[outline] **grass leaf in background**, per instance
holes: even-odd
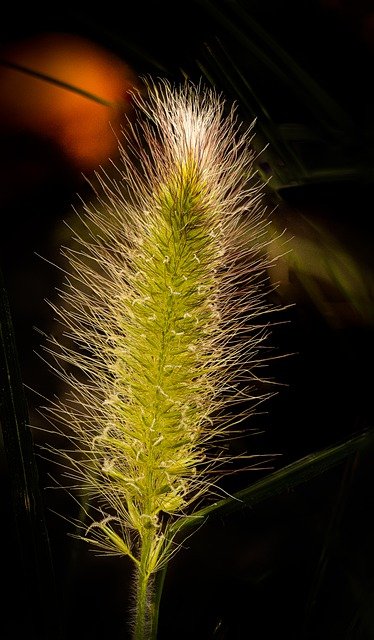
[[[8,514],[2,524],[2,546],[3,550],[2,573],[3,588],[1,598],[0,634],[3,639],[24,635],[33,640],[47,640],[61,638],[57,606],[57,595],[48,535],[45,523],[43,502],[32,438],[28,420],[28,412],[20,372],[7,293],[1,278],[0,285],[0,422],[1,432],[2,494],[4,501],[1,512]]]
[[[259,167],[265,180],[272,176],[269,186],[276,193],[282,189],[323,182],[369,178],[373,169],[369,151],[372,140],[372,133],[355,120],[347,110],[281,46],[251,14],[251,8],[239,2],[226,3],[224,10],[208,0],[199,0],[199,4],[219,26],[220,36],[208,42],[205,51],[197,62],[202,72],[240,102],[241,108],[248,113],[248,119],[257,118],[258,139],[257,144],[268,147],[261,156]],[[294,102],[290,110],[292,120],[282,121],[282,99],[287,107]]]

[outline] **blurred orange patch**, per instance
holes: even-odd
[[[0,57],[8,63],[28,68],[37,73],[46,75],[99,98],[108,104],[102,104],[67,87],[58,86],[45,79],[29,75],[21,70],[0,65],[0,127],[4,132],[23,131],[47,138],[57,144],[68,159],[81,170],[92,169],[109,158],[117,149],[116,134],[125,115],[130,113],[131,105],[127,91],[136,86],[136,77],[127,64],[118,57],[96,44],[81,37],[67,34],[43,34],[3,48]]]

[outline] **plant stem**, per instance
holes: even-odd
[[[136,596],[136,612],[134,632],[133,640],[149,640],[150,629],[152,626],[151,616],[152,612],[150,604],[150,590],[151,586],[150,581],[150,562],[154,529],[149,529],[143,537],[140,555],[140,562],[138,570],[138,578]]]

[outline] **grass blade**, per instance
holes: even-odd
[[[1,623],[2,633],[10,632],[14,638],[17,631],[37,640],[60,639],[56,612],[55,587],[53,570],[47,531],[43,514],[43,505],[39,489],[38,472],[34,455],[32,436],[28,424],[28,412],[16,349],[11,316],[7,295],[3,282],[0,279],[0,379],[1,383],[0,416],[2,443],[1,460],[5,473],[6,501],[10,505],[2,504],[3,512],[10,514],[1,530],[5,537],[3,544],[8,551],[6,556],[11,564],[4,569],[5,560],[2,565],[2,579],[7,588],[2,598],[3,611]],[[23,614],[13,618],[17,610]],[[25,625],[21,630],[18,625]]]
[[[192,518],[188,516],[175,523],[175,527],[179,530],[184,530],[191,527],[200,526],[202,522],[212,517],[226,515],[242,508],[246,508],[290,490],[303,483],[309,481],[332,468],[353,454],[369,445],[373,438],[373,433],[369,431],[358,435],[342,443],[308,455],[272,473],[230,497],[217,502],[194,513]]]
[[[281,494],[317,477],[341,463],[350,456],[359,452],[372,444],[374,436],[373,431],[366,431],[344,442],[308,455],[272,473],[230,497],[217,502],[186,517],[176,522],[171,529],[170,535],[174,537],[177,532],[185,535],[187,530],[199,527],[211,518],[226,516],[241,509],[251,507],[265,500]],[[167,568],[167,563],[158,573],[155,582],[152,606],[156,612],[155,619],[157,620]],[[156,636],[152,635],[151,640],[156,640]]]

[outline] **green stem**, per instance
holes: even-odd
[[[153,529],[150,529],[143,538],[140,555],[140,561],[138,569],[136,600],[136,614],[133,640],[149,640],[150,636],[150,630],[152,626],[152,609],[150,604],[151,600],[150,594],[151,586],[150,561],[153,537]]]

